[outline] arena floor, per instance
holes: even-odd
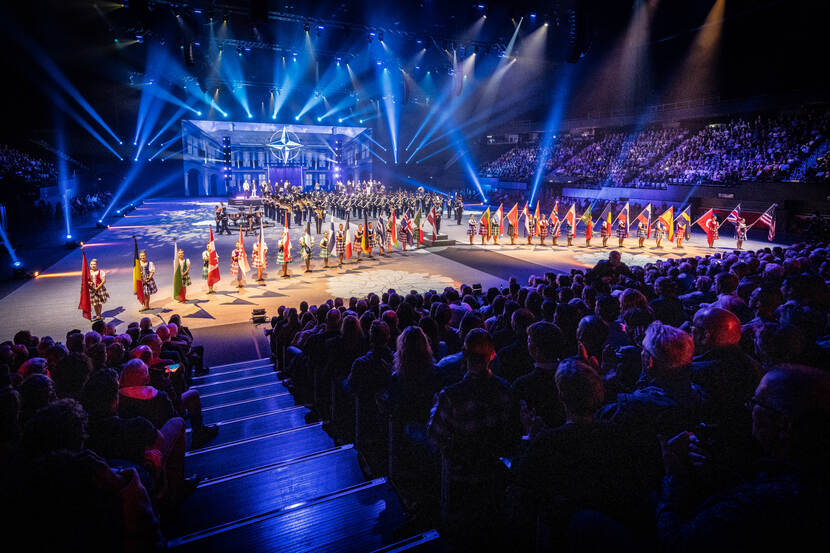
[[[400,292],[438,290],[448,285],[481,283],[484,288],[504,284],[511,275],[526,283],[528,276],[548,272],[567,272],[572,268],[592,266],[612,249],[599,247],[600,240],[596,237],[591,248],[584,247],[584,238],[578,237],[573,248],[532,245],[509,245],[470,245],[466,235],[466,218],[461,226],[445,221],[441,230],[460,242],[455,246],[397,252],[355,262],[353,257],[341,268],[323,269],[316,245],[311,273],[305,273],[296,244],[303,229],[291,227],[293,263],[289,267],[290,278],[280,278],[280,267],[273,263],[282,226],[265,230],[269,249],[269,267],[264,286],[253,283],[239,290],[230,279],[230,258],[237,236],[215,236],[222,279],[215,287],[216,294],[208,295],[201,277],[201,254],[207,242],[216,202],[205,199],[161,199],[148,201],[95,236],[85,247],[88,259],[96,258],[107,274],[107,288],[111,296],[104,308],[105,319],[125,328],[125,324],[148,314],[157,324],[180,312],[187,326],[195,329],[225,325],[226,331],[252,337],[254,346],[260,348],[262,331],[249,324],[253,308],[264,307],[270,317],[280,305],[297,305],[302,299],[314,304],[330,297],[364,296],[369,292],[394,288]],[[78,308],[82,251],[75,249],[39,275],[0,300],[0,336],[8,340],[18,329],[27,328],[37,335],[50,335],[61,341],[67,329],[88,327]],[[653,248],[653,239],[645,249],[636,249],[636,239],[627,239],[628,247],[622,249],[624,263],[641,264],[660,258],[705,255],[714,251],[728,252],[735,245],[731,237],[720,240],[721,248],[708,250],[704,234],[696,233],[683,250]],[[159,293],[153,296],[149,313],[139,313],[140,305],[132,293],[133,234],[155,264]],[[193,284],[189,289],[186,305],[172,299],[172,260],[174,239],[192,261]],[[744,247],[752,249],[770,246],[759,232],[757,240],[750,240]],[[246,238],[246,249],[250,257],[254,237]],[[616,245],[614,237],[608,243]]]

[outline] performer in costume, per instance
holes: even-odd
[[[662,240],[666,233],[662,221],[658,221],[655,226],[655,232],[656,248],[662,248]]]
[[[387,244],[387,253],[392,253],[393,249],[393,226],[391,218],[387,220],[387,230],[386,234]]]
[[[548,224],[552,242],[552,246],[558,246],[558,239],[561,233],[561,222],[558,218],[558,216],[552,215],[550,219]]]
[[[312,250],[314,243],[314,239],[306,232],[300,239],[299,243],[300,247],[301,256],[306,266],[306,272],[311,272],[310,265],[312,254]]]
[[[601,224],[600,234],[602,242],[602,246],[603,248],[607,247],[607,242],[609,238],[611,233],[610,224],[604,219]]]
[[[374,244],[375,238],[375,234],[373,226],[371,223],[367,223],[365,230],[366,234],[367,250],[368,248],[367,258],[372,258]]]
[[[742,246],[743,242],[747,240],[747,226],[744,218],[740,218],[736,226],[736,232],[737,250],[742,250]]]
[[[203,267],[202,274],[202,278],[204,281],[208,281],[209,272],[210,268],[210,254],[208,249],[205,249],[202,253]],[[214,293],[213,284],[208,284],[208,294]]]
[[[511,245],[515,245],[515,241],[517,236],[517,230],[508,216],[507,227],[507,233],[510,238]]]
[[[254,242],[252,254],[252,260],[251,264],[257,271],[257,282],[264,282],[263,274],[267,269],[267,255],[268,247],[263,237],[261,242],[262,252],[260,252],[260,241],[258,240]]]
[[[593,222],[590,218],[589,220],[585,222],[585,233],[586,247],[590,247],[590,243],[592,238],[593,232]]]
[[[501,222],[499,221],[497,217],[493,216],[491,218],[491,237],[492,235],[494,245],[499,245],[498,239],[501,226]]]
[[[328,269],[328,260],[330,256],[329,249],[329,235],[328,231],[324,231],[322,240],[321,238],[320,247],[321,249],[320,256],[324,261],[323,267]]]
[[[527,244],[530,245],[532,244],[532,240],[535,235],[536,224],[534,220],[533,215],[528,215],[526,220],[530,223],[527,226]]]
[[[289,235],[287,230],[284,230],[282,238],[279,243],[278,260],[282,265],[283,269],[282,274],[283,279],[288,277],[287,272],[288,265],[292,260],[290,253],[289,242]]]
[[[102,319],[102,310],[103,304],[109,299],[109,295],[105,285],[106,281],[106,273],[98,268],[98,263],[97,259],[92,259],[89,264],[90,271],[89,276],[90,279],[87,284],[90,296],[90,301],[96,314],[95,319]]]
[[[384,233],[380,232],[381,228],[381,223],[378,222],[374,224],[378,225],[373,234],[374,238],[374,244],[375,248],[379,251],[380,255],[386,255],[385,245],[383,242],[383,234]]]
[[[182,303],[186,303],[186,288],[192,284],[191,278],[189,273],[190,269],[190,260],[185,258],[184,250],[179,248],[176,262],[180,268],[182,284],[180,295],[181,299],[177,300]]]
[[[719,224],[717,218],[714,213],[707,223],[707,239],[709,248],[713,248],[715,242],[719,237]]]
[[[468,223],[467,236],[468,234],[470,245],[473,245],[474,237],[476,233],[476,227],[477,225],[474,217],[471,213]]]
[[[363,233],[364,231],[363,224],[359,224],[357,231],[354,236],[353,247],[357,254],[356,262],[360,262],[361,258],[362,248],[361,244],[362,244]]]
[[[343,224],[341,223],[336,234],[335,241],[335,247],[336,251],[339,261],[339,266],[342,266],[344,260],[345,250],[345,235],[343,229]]]
[[[487,239],[487,235],[489,231],[489,227],[487,222],[482,215],[479,221],[479,234],[481,238],[481,245],[485,245]]]
[[[624,223],[618,221],[616,233],[619,241],[619,247],[624,247],[624,241],[628,234],[628,223],[627,218]]]
[[[648,235],[648,230],[646,226],[643,222],[639,222],[637,230],[638,244],[638,248],[644,248],[644,242]]]
[[[238,240],[235,244],[235,248],[232,254],[232,261],[230,271],[237,283],[238,288],[245,285],[245,277],[244,272],[240,270],[239,263],[244,255],[244,251],[242,251],[240,242]]]
[[[545,246],[545,240],[548,234],[548,220],[546,216],[541,216],[539,220],[539,228],[540,244]]]
[[[157,292],[157,286],[154,279],[155,267],[153,263],[148,261],[147,258],[146,250],[141,250],[139,253],[139,258],[144,298],[144,303],[142,311],[150,310],[150,301],[151,295]]]
[[[406,252],[407,247],[411,234],[411,233],[406,222],[406,219],[402,218],[400,222],[400,232],[402,248],[403,252]]]
[[[567,246],[572,246],[572,243],[575,232],[570,222],[566,219],[564,222],[567,241]]]
[[[676,231],[675,237],[676,235],[676,242],[675,249],[678,249],[682,248],[682,244],[684,237],[685,239],[686,226],[678,221]]]

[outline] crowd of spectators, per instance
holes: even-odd
[[[664,188],[670,184],[714,183],[728,185],[744,181],[771,181],[784,180],[791,176],[822,182],[828,179],[827,156],[819,157],[817,165],[802,172],[796,171],[813,150],[827,139],[830,128],[830,111],[823,108],[807,108],[794,111],[757,115],[750,118],[737,117],[705,124],[695,121],[665,128],[634,132],[622,129],[588,134],[563,134],[555,141],[546,169],[552,179],[577,185],[602,186],[631,186],[641,188]],[[481,175],[525,180],[535,171],[539,145],[518,146],[483,166]]]
[[[14,148],[4,145],[0,145],[0,182],[9,181],[20,181],[37,185],[47,185],[56,184],[58,175],[56,164],[41,159]]]
[[[823,154],[818,156],[816,160],[815,166],[808,169],[806,176],[809,181],[821,183],[825,183],[830,182],[830,151],[828,151]]]
[[[829,512],[827,464],[830,459],[830,318],[830,249],[826,243],[676,259],[628,267],[615,251],[590,270],[531,278],[525,286],[511,278],[507,287],[476,292],[470,285],[423,293],[394,291],[279,309],[270,329],[272,351],[286,381],[299,400],[313,405],[344,442],[353,440],[375,473],[387,473],[416,519],[427,525],[437,524],[456,550],[553,550],[776,551],[805,548],[822,551],[830,545],[822,524]]]
[[[0,485],[6,509],[4,521],[26,544],[27,551],[147,551],[164,548],[161,525],[173,515],[197,484],[197,476],[185,477],[186,417],[191,421],[191,448],[203,445],[217,435],[218,427],[203,425],[199,393],[188,385],[193,374],[205,374],[202,346],[195,346],[190,331],[175,314],[168,323],[152,328],[149,318],[131,324],[119,335],[114,325],[95,320],[90,331],[69,330],[63,343],[48,336],[38,337],[25,330],[16,333],[12,340],[0,343],[0,467]]]

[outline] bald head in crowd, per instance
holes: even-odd
[[[693,319],[693,335],[695,345],[700,353],[713,349],[737,346],[741,338],[741,324],[739,318],[731,312],[721,308],[713,307],[698,310]]]

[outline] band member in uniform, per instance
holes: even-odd
[[[155,267],[153,263],[148,261],[147,258],[146,250],[141,250],[139,253],[139,258],[144,298],[144,302],[142,311],[150,310],[150,301],[151,295],[157,292],[157,286],[154,279]]]
[[[232,261],[230,271],[237,283],[237,287],[239,288],[245,285],[245,275],[239,268],[239,263],[246,253],[241,249],[241,245],[238,240],[235,244],[235,248],[232,254]]]
[[[741,251],[743,242],[747,240],[747,226],[744,218],[740,218],[736,226],[736,233],[737,249]]]
[[[658,221],[655,226],[655,232],[656,248],[662,248],[662,240],[666,233],[662,221]]]
[[[253,247],[251,264],[257,271],[257,282],[264,282],[263,272],[267,270],[267,254],[268,248],[264,238],[261,240],[263,252],[260,252],[260,240],[255,241]]]
[[[715,242],[719,237],[719,223],[715,214],[711,218],[707,223],[707,239],[709,248],[713,248]]]
[[[487,222],[482,215],[479,221],[479,234],[481,238],[481,245],[485,245],[487,239],[487,235],[489,231],[489,227]]]
[[[220,202],[218,218],[217,230],[217,234],[228,233],[226,234],[231,235],[231,231],[229,227],[229,218],[228,214],[227,209],[223,202]]]
[[[320,234],[325,217],[322,207],[318,205],[314,210],[315,223],[316,229],[316,234]]]
[[[102,319],[102,309],[103,305],[109,299],[109,295],[105,285],[106,281],[106,273],[98,268],[98,263],[97,259],[92,259],[89,264],[90,271],[89,276],[90,280],[86,283],[89,289],[90,301],[96,314],[95,319]]]
[[[546,216],[542,215],[539,219],[539,228],[540,244],[545,246],[545,240],[548,234],[548,220]]]
[[[474,238],[476,231],[477,224],[473,215],[471,213],[468,223],[467,236],[468,234],[470,245],[473,245]]]
[[[283,279],[288,277],[287,271],[288,265],[292,260],[290,253],[290,250],[286,252],[287,247],[288,249],[289,236],[288,231],[284,230],[282,238],[279,243],[278,257],[278,261],[281,263],[283,268],[282,275]]]
[[[356,262],[360,262],[361,258],[362,248],[361,246],[364,229],[363,228],[363,224],[359,224],[357,230],[354,235],[353,246],[353,250],[356,251],[357,257]]]
[[[639,222],[637,230],[638,244],[638,248],[644,248],[644,242],[648,235],[648,230],[646,226],[643,222]]]
[[[311,272],[310,265],[312,254],[312,249],[314,244],[314,240],[307,231],[300,239],[299,243],[300,247],[301,256],[306,266],[306,272]]]
[[[179,248],[176,262],[179,266],[181,273],[182,284],[180,296],[185,299],[179,300],[182,304],[186,302],[186,288],[192,284],[191,278],[189,273],[190,269],[190,260],[185,258],[184,250]]]
[[[624,223],[618,221],[617,226],[616,234],[618,238],[619,242],[619,246],[621,249],[624,245],[624,241],[628,234],[628,222],[627,217]]]
[[[328,231],[324,231],[322,240],[321,238],[320,247],[321,249],[320,256],[324,261],[323,267],[328,269],[329,249],[329,235]]]
[[[336,234],[335,241],[335,247],[336,251],[339,261],[339,266],[342,266],[344,260],[345,250],[345,234],[343,228],[343,224],[341,223]]]

